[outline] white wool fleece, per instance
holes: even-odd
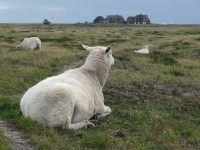
[[[96,46],[98,47],[91,47],[83,45],[83,47],[91,53],[88,56],[84,65],[78,68],[69,70],[59,75],[50,77],[40,82],[31,88],[25,93],[20,102],[20,107],[22,112],[24,116],[50,127],[54,127],[61,126],[64,128],[74,129],[78,129],[89,126],[94,126],[94,124],[88,120],[95,114],[100,114],[100,117],[104,117],[111,113],[111,108],[104,105],[104,98],[102,90],[105,83],[107,79],[109,69],[114,63],[114,59],[112,56],[112,50],[108,47]]]

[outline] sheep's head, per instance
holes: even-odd
[[[89,51],[91,55],[93,55],[97,54],[101,56],[104,56],[105,60],[108,61],[109,65],[110,68],[112,64],[113,66],[114,64],[114,59],[112,55],[112,52],[111,47],[98,46],[92,47],[84,45],[82,45],[83,47],[84,48]]]

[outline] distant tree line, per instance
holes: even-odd
[[[125,19],[124,19],[122,15],[109,15],[105,18],[102,16],[98,16],[94,19],[93,23],[113,23],[128,24],[150,24],[150,18],[149,20],[148,15],[145,15],[142,14],[134,16],[129,16],[126,21]]]

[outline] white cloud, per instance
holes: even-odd
[[[49,11],[65,11],[66,9],[62,7],[51,7],[46,9]]]
[[[67,8],[57,6],[53,7],[54,6],[40,6],[32,8],[37,10],[44,11],[51,11],[56,12],[57,10],[57,12],[61,11],[65,11],[66,9]]]
[[[0,4],[0,11],[3,10],[9,10],[14,8],[9,6],[8,6]]]

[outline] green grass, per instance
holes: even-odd
[[[2,131],[0,131],[0,150],[11,150],[11,145],[7,137],[6,138]]]
[[[166,54],[158,51],[154,51],[150,53],[150,57],[152,60],[152,62],[157,63],[161,63],[165,65],[172,65],[177,64],[177,61],[171,56],[173,55]]]
[[[109,25],[54,25],[50,26],[36,25],[5,25],[1,24],[0,30],[0,118],[7,120],[26,132],[30,138],[32,143],[39,149],[102,149],[198,149],[200,146],[200,115],[200,105],[199,101],[200,97],[200,51],[199,34],[200,26],[159,26],[155,25],[149,26]],[[87,53],[81,46],[82,44],[91,45],[103,45],[112,47],[115,64],[109,73],[109,77],[104,91],[105,97],[105,103],[112,108],[112,114],[97,123],[96,128],[75,131],[59,128],[51,129],[43,126],[22,116],[19,106],[20,98],[28,88],[49,76],[55,75],[66,66],[71,67],[76,67],[84,63]],[[19,49],[15,49],[16,45],[24,38],[30,36],[39,36],[43,42],[41,51],[35,51]],[[134,53],[134,50],[140,49],[144,45],[150,45],[150,55],[142,55]],[[117,130],[125,133],[125,137],[118,137],[114,136]],[[8,140],[0,134],[0,138],[3,142]]]

